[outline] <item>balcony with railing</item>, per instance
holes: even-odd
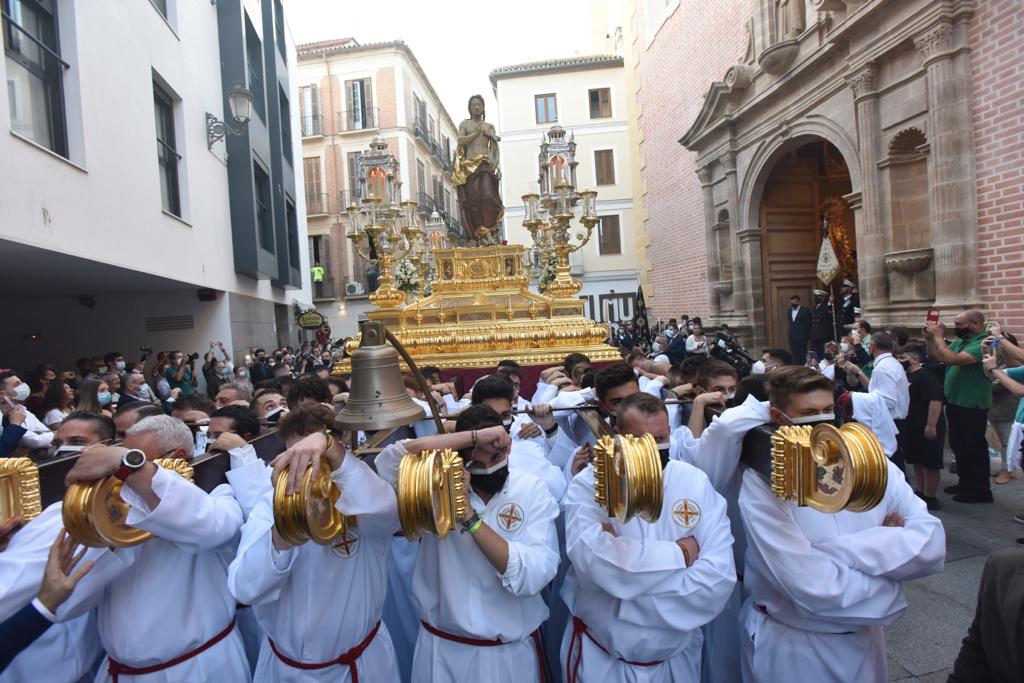
[[[302,115],[300,122],[301,134],[303,138],[323,136],[323,115]]]
[[[338,299],[341,295],[339,293],[340,289],[335,278],[329,275],[325,275],[323,282],[313,282],[313,297],[314,301],[329,300],[333,300]]]
[[[318,216],[330,214],[329,197],[328,193],[306,193],[306,216]]]
[[[362,109],[355,109],[346,111],[342,111],[337,114],[336,133],[350,133],[354,132],[375,130],[379,129],[380,108],[376,107],[367,107]]]

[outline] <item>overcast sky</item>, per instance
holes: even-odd
[[[402,40],[411,48],[456,124],[466,116],[466,104],[470,95],[480,93],[486,97],[488,112],[494,111],[494,99],[488,75],[496,67],[550,58],[591,53],[588,0],[289,0],[285,0],[286,17],[294,40],[299,43],[351,36],[361,43]]]

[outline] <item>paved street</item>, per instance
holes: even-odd
[[[939,493],[944,509],[935,514],[943,521],[947,536],[947,560],[943,573],[904,584],[909,607],[903,618],[887,630],[890,680],[902,683],[937,683],[946,681],[974,613],[977,589],[987,556],[994,550],[1014,544],[1016,538],[1024,535],[1024,526],[1014,522],[1012,515],[1024,511],[1024,477],[1001,486],[993,485],[995,503],[991,505],[966,505],[953,502],[950,495]],[[944,472],[941,487],[956,483],[956,476]],[[952,457],[947,450],[947,462]]]

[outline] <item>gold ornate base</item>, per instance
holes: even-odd
[[[529,290],[529,275],[524,269],[525,248],[521,245],[503,245],[491,247],[440,249],[434,251],[436,278],[431,284],[433,294],[401,308],[383,308],[369,312],[368,319],[382,321],[419,364],[456,368],[492,367],[501,359],[511,359],[525,365],[557,364],[570,352],[586,353],[594,362],[620,359],[619,350],[604,343],[608,335],[608,326],[583,317],[583,302],[577,299],[540,294]],[[348,372],[349,364],[345,361],[335,367],[335,372]],[[353,340],[350,351],[358,345]]]

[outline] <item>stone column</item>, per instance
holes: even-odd
[[[736,152],[728,151],[719,158],[721,162],[727,185],[728,208],[730,221],[729,226],[729,238],[731,249],[732,300],[734,309],[750,309],[752,305],[742,285],[743,280],[748,270],[741,253],[741,247],[737,237],[740,217],[738,176],[736,166]]]
[[[862,185],[861,192],[864,208],[859,217],[861,221],[856,226],[858,256],[857,260],[858,280],[862,312],[865,317],[876,316],[889,303],[884,258],[887,243],[888,223],[883,213],[884,206],[880,175],[877,166],[881,151],[881,133],[878,101],[876,68],[870,62],[846,79],[854,94],[857,121],[858,163],[861,171]]]
[[[713,227],[715,223],[713,187],[711,167],[709,163],[698,168],[697,173],[701,185],[706,231],[706,250],[707,256],[710,318],[717,319],[720,312],[719,300],[713,284],[720,280],[719,256]]]
[[[749,308],[743,309],[737,304],[735,313],[750,321],[753,329],[752,340],[743,339],[748,349],[761,349],[767,342],[762,255],[762,227],[752,226],[738,231],[736,237],[741,249],[737,259],[745,264],[745,276],[740,279],[739,300],[744,303],[749,302]]]
[[[969,95],[969,58],[967,54],[958,54],[953,27],[947,23],[940,23],[914,39],[914,44],[922,54],[926,73],[929,115],[929,193],[937,306],[961,309],[979,304],[977,268],[978,259],[977,196],[974,140]],[[959,82],[957,76],[966,78]]]

